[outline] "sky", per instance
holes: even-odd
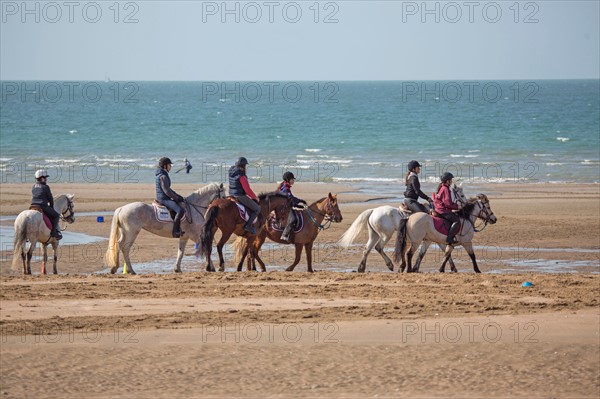
[[[359,1],[120,1],[2,1],[0,5],[0,80],[150,80],[193,81],[220,80],[242,81],[319,80],[421,80],[532,79],[600,79],[600,5],[599,1]]]

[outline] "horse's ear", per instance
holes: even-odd
[[[328,198],[331,200],[335,199],[334,198],[331,193],[330,191],[328,194]]]
[[[221,189],[223,189],[224,185],[223,187],[223,183],[221,183],[219,187]]]
[[[74,196],[74,194],[68,194],[66,195],[69,200],[73,200]]]

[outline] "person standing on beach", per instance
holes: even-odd
[[[446,172],[440,177],[441,183],[439,184],[435,195],[434,202],[435,211],[440,215],[438,216],[449,222],[450,226],[446,240],[447,244],[453,244],[455,235],[458,231],[460,224],[458,215],[453,212],[454,210],[458,210],[458,204],[452,200],[452,196],[449,188],[454,177],[452,173]]]
[[[256,229],[252,226],[260,211],[260,208],[257,197],[250,187],[246,174],[246,168],[248,164],[248,160],[244,157],[240,157],[236,162],[229,170],[229,195],[234,197],[250,211],[250,216],[244,226],[244,230],[252,234],[256,234]]]
[[[296,197],[292,194],[291,189],[295,182],[295,175],[291,172],[288,171],[283,174],[283,181],[279,185],[277,191],[287,195],[291,199],[293,208],[302,203],[306,206],[307,202]],[[296,211],[292,210],[289,213],[287,223],[285,228],[280,239],[290,242],[289,236],[296,223],[298,219],[296,215]]]
[[[191,164],[187,158],[184,158],[184,167],[186,171],[186,174],[189,174],[191,169],[192,169],[192,165]]]
[[[182,218],[185,212],[184,208],[180,204],[184,201],[183,197],[175,192],[171,188],[171,183],[169,175],[172,165],[170,158],[166,157],[161,157],[158,163],[158,167],[155,173],[156,179],[156,201],[177,213],[173,221],[174,223],[172,232],[173,238],[178,238],[185,233],[181,231],[180,225]]]
[[[31,205],[41,208],[43,213],[48,216],[52,224],[50,236],[58,239],[58,240],[62,239],[62,235],[58,226],[60,218],[60,214],[54,209],[54,202],[50,187],[47,184],[48,172],[44,169],[39,169],[35,173],[36,182],[32,188],[32,198]]]
[[[430,203],[433,202],[431,198],[421,191],[418,175],[421,169],[421,165],[415,160],[413,160],[408,163],[408,172],[405,178],[406,189],[404,193],[405,198],[404,203],[408,209],[414,213],[421,212],[427,213],[428,211],[424,205],[418,202],[419,197]]]

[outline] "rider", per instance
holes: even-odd
[[[248,160],[244,157],[240,157],[236,162],[229,170],[229,195],[234,197],[251,212],[248,220],[244,226],[244,230],[252,234],[257,234],[253,224],[260,211],[260,207],[258,203],[258,199],[256,195],[250,187],[246,174],[246,167],[248,164]]]
[[[180,224],[185,211],[181,204],[185,200],[182,196],[178,194],[171,189],[171,181],[169,176],[169,172],[172,167],[172,161],[167,157],[161,157],[158,163],[158,167],[155,173],[156,179],[156,201],[161,204],[174,211],[176,215],[173,221],[174,223],[172,232],[173,238],[180,238],[185,233],[181,231]]]
[[[60,217],[60,215],[54,208],[54,200],[50,188],[47,184],[47,177],[49,177],[47,170],[41,169],[35,172],[36,183],[34,185],[32,189],[32,197],[31,206],[39,206],[44,214],[51,220],[52,226],[50,236],[58,239],[59,240],[63,238],[58,225]]]
[[[283,181],[279,185],[277,191],[287,195],[291,199],[293,208],[302,203],[306,205],[306,201],[296,197],[292,194],[291,189],[295,182],[295,175],[291,172],[288,171],[283,174]],[[289,241],[289,236],[298,219],[295,212],[293,210],[289,212],[287,223],[280,240]]]
[[[435,211],[439,214],[440,217],[451,223],[448,233],[446,241],[449,244],[454,243],[454,238],[459,228],[460,224],[458,215],[453,212],[453,210],[458,210],[458,204],[452,200],[452,196],[449,188],[454,177],[452,173],[446,172],[440,177],[441,183],[439,184],[435,195],[434,202]]]
[[[404,203],[408,209],[414,213],[421,212],[427,213],[428,211],[424,205],[418,202],[419,197],[424,199],[430,203],[433,202],[431,198],[421,191],[418,175],[421,169],[421,165],[415,160],[413,160],[408,163],[408,172],[405,178],[406,187]]]

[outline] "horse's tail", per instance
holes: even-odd
[[[237,264],[241,261],[243,255],[246,248],[247,241],[245,238],[241,237],[238,236],[237,238],[232,245],[235,253],[235,258],[234,263]]]
[[[368,223],[368,220],[374,210],[375,209],[368,209],[360,214],[348,229],[342,236],[338,242],[341,246],[345,247],[349,247],[351,243],[355,241],[358,236],[364,228]]]
[[[212,249],[212,244],[214,236],[213,230],[215,225],[219,210],[218,206],[209,206],[206,212],[205,216],[206,220],[203,228],[201,234],[201,239],[200,237],[202,252],[200,253],[200,257],[207,257],[208,259],[209,254],[208,250]]]
[[[106,266],[111,268],[112,273],[116,272],[116,268],[118,268],[119,264],[119,250],[118,237],[120,230],[120,226],[119,215],[121,208],[117,208],[114,213],[111,226],[111,231],[109,237],[109,241],[108,248],[106,252],[105,257]]]
[[[399,223],[397,230],[396,242],[393,257],[395,262],[397,263],[403,260],[403,255],[405,251],[407,238],[406,230],[406,226],[408,219],[402,218]]]
[[[12,270],[18,270],[20,265],[20,261],[24,253],[27,236],[27,220],[25,220],[21,223],[15,222],[15,234],[13,242],[13,258],[11,266]],[[18,222],[21,218],[16,218]]]

